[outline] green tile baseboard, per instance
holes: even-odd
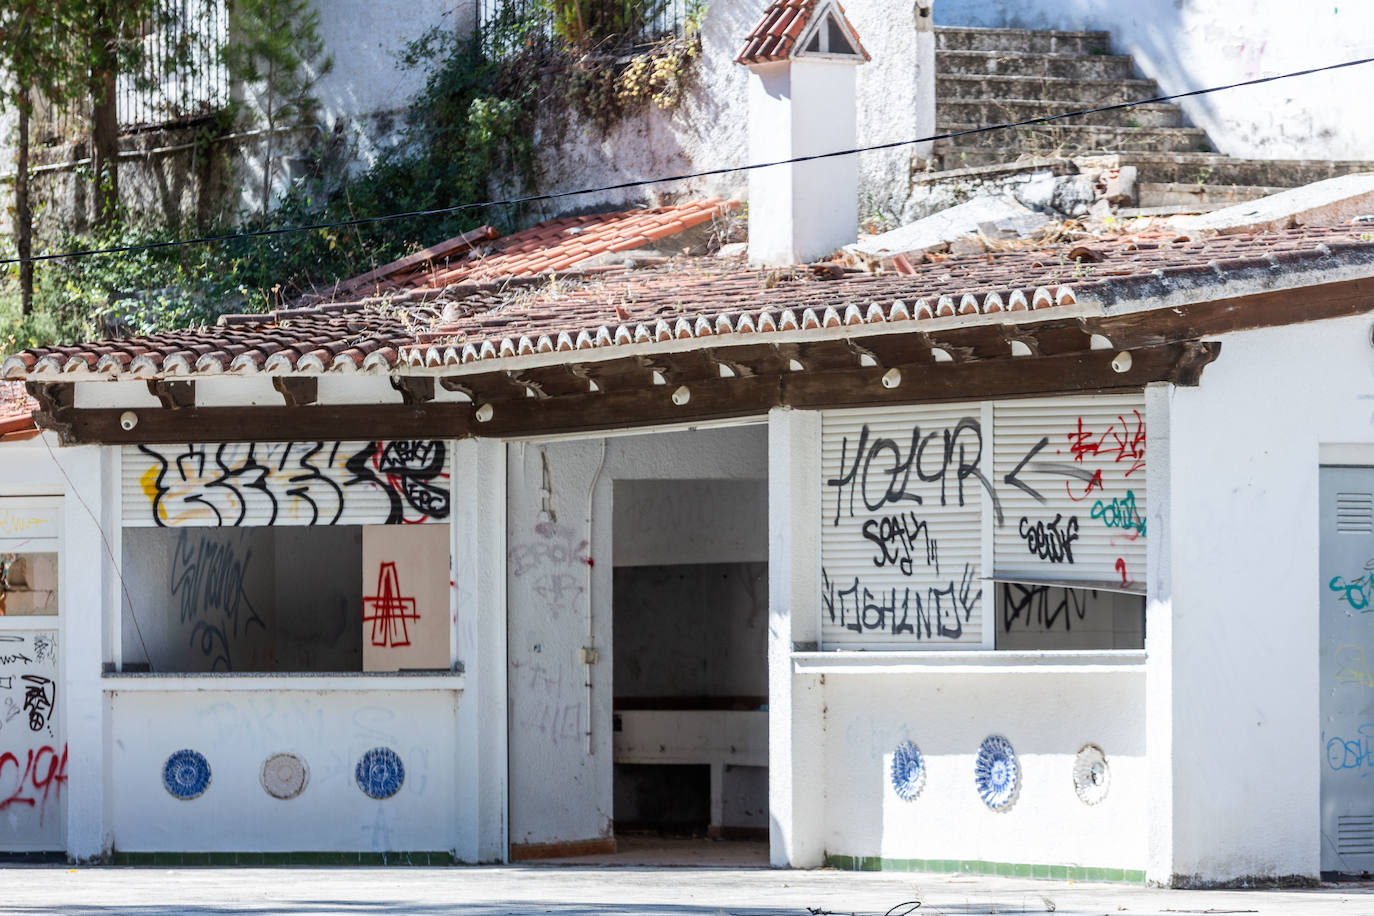
[[[120,866],[393,866],[450,866],[458,863],[450,851],[386,852],[125,852],[115,851],[112,856],[113,864]]]
[[[864,871],[948,873],[1093,882],[1113,882],[1145,884],[1144,870],[1114,868],[1008,863],[977,860],[937,859],[901,859],[865,856],[849,856],[828,854],[825,859],[825,865],[843,870]]]

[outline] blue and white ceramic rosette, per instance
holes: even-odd
[[[925,762],[918,748],[909,740],[898,745],[894,752],[891,767],[891,780],[894,791],[898,797],[904,800],[913,800],[918,796],[924,785],[926,777],[926,769]]]
[[[355,768],[355,779],[360,789],[369,797],[380,800],[389,798],[399,791],[405,781],[405,768],[398,754],[390,748],[378,747],[370,750],[363,754]]]
[[[1001,810],[1010,806],[1017,796],[1020,779],[1019,764],[1011,744],[1004,736],[992,735],[985,739],[980,746],[975,762],[974,773],[976,788],[981,799],[991,810]]]
[[[205,756],[199,752],[191,749],[182,749],[172,753],[166,760],[162,769],[162,781],[168,793],[181,800],[191,800],[197,798],[205,792],[211,782],[211,769]]]

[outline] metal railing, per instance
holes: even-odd
[[[159,0],[156,8],[136,35],[128,36],[130,66],[118,74],[116,81],[116,106],[118,122],[122,130],[153,127],[219,111],[230,103],[230,80],[223,53],[228,34],[228,0]],[[81,98],[60,106],[38,100],[35,113],[35,140],[52,145],[76,139],[90,131],[90,99]]]
[[[226,0],[160,0],[157,10],[137,38],[141,53],[136,55],[137,65],[131,72],[121,72],[116,89],[118,118],[121,128],[149,126],[215,112],[228,104],[230,95],[229,74],[222,54],[228,35],[228,10]]]
[[[479,0],[479,24],[489,52],[502,56],[532,44],[560,44],[567,48],[579,45],[617,51],[642,47],[664,38],[681,34],[694,9],[701,5],[702,0]]]

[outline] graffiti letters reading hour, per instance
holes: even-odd
[[[836,557],[858,549],[868,557],[863,567],[840,571],[835,561],[821,569],[823,617],[830,626],[855,633],[929,641],[965,641],[982,593],[976,566],[957,554],[951,561],[941,553],[941,530],[977,525],[978,500],[984,493],[1000,519],[1001,503],[983,468],[984,446],[983,428],[977,418],[966,416],[945,421],[911,423],[898,437],[877,433],[867,424],[841,440],[838,461],[825,481],[827,492],[824,523],[844,540]]]
[[[152,521],[159,526],[199,525],[238,526],[247,524],[326,525],[349,523],[403,524],[447,519],[449,512],[447,445],[441,439],[342,443],[306,442],[136,447],[148,466],[139,479],[139,487],[152,508]],[[360,518],[348,508],[369,490],[385,496],[385,516]]]

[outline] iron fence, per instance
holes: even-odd
[[[161,0],[156,11],[139,31],[137,53],[130,56],[136,63],[129,71],[120,73],[116,89],[118,120],[122,128],[148,126],[211,113],[229,104],[230,82],[222,51],[228,36],[228,0]]]
[[[532,44],[579,46],[619,51],[645,46],[666,37],[681,35],[689,19],[703,0],[479,0],[479,26],[488,51],[502,56]]]
[[[230,103],[230,80],[223,53],[228,34],[228,0],[162,0],[134,34],[123,36],[125,65],[116,77],[116,110],[120,129],[127,130],[157,126],[222,110]],[[90,130],[90,100],[82,99],[58,106],[39,99],[35,112],[35,138],[41,142],[53,144],[74,140]]]

